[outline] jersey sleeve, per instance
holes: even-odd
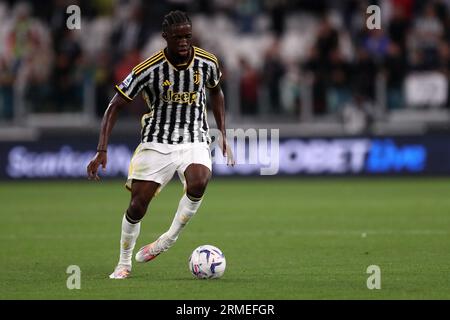
[[[212,88],[216,87],[219,83],[222,75],[222,73],[218,64],[219,63],[214,63],[214,64],[211,68],[208,79],[206,85],[206,87],[211,89]]]
[[[115,88],[120,95],[126,99],[126,100],[131,101],[135,98],[142,88],[142,84],[139,78],[135,73],[133,70],[121,83],[115,86]]]

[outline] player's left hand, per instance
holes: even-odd
[[[230,165],[233,166],[235,165],[235,162],[233,154],[230,147],[228,146],[226,138],[227,137],[223,138],[222,137],[221,135],[220,144],[224,158],[225,156],[227,160],[227,165],[230,166]]]

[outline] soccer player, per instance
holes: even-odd
[[[129,277],[132,267],[132,255],[140,229],[141,221],[151,200],[171,179],[176,171],[185,187],[185,192],[180,201],[170,228],[153,242],[139,249],[134,259],[139,262],[146,262],[153,259],[173,245],[184,227],[200,207],[205,190],[211,175],[211,163],[209,130],[206,115],[206,87],[209,91],[212,108],[217,126],[222,135],[219,144],[228,164],[234,165],[234,161],[226,143],[225,125],[224,97],[220,84],[221,73],[217,58],[212,54],[200,48],[192,46],[192,24],[186,13],[179,11],[172,11],[163,18],[162,35],[168,46],[133,68],[130,74],[116,87],[117,93],[112,99],[104,115],[102,120],[97,152],[87,167],[88,179],[99,180],[97,172],[100,165],[105,169],[107,162],[107,149],[108,141],[119,111],[123,108],[141,92],[151,111],[142,117],[141,142],[138,146],[131,160],[126,186],[131,192],[131,200],[122,220],[122,230],[120,244],[120,256],[118,264],[109,278],[114,279],[123,279]]]

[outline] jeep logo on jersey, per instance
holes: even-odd
[[[169,89],[165,95],[161,95],[161,99],[165,102],[172,102],[186,104],[192,105],[196,100],[197,98],[197,92],[193,91],[189,92],[178,92],[176,93],[172,91],[174,90]]]

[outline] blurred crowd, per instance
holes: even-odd
[[[232,111],[244,116],[277,115],[299,119],[309,103],[309,111],[313,116],[344,115],[350,110],[362,110],[368,115],[374,115],[380,106],[380,91],[385,109],[390,110],[406,107],[404,84],[407,76],[415,72],[437,72],[445,77],[448,87],[450,52],[450,0],[388,0],[370,1],[348,0],[167,0],[163,1],[115,0],[0,1],[0,119],[14,119],[18,100],[25,106],[26,112],[78,112],[89,106],[97,117],[101,116],[114,93],[114,85],[122,81],[134,66],[164,45],[161,35],[161,26],[164,15],[171,10],[180,9],[188,12],[193,22],[195,44],[216,54],[221,62],[223,74],[223,87],[228,101],[235,106]],[[81,9],[81,30],[67,29],[67,6],[77,4]],[[367,29],[366,22],[370,15],[365,10],[372,4],[381,6],[381,29]],[[128,115],[141,114],[145,109],[143,102],[138,98],[127,111]],[[442,107],[449,107],[448,97]]]

